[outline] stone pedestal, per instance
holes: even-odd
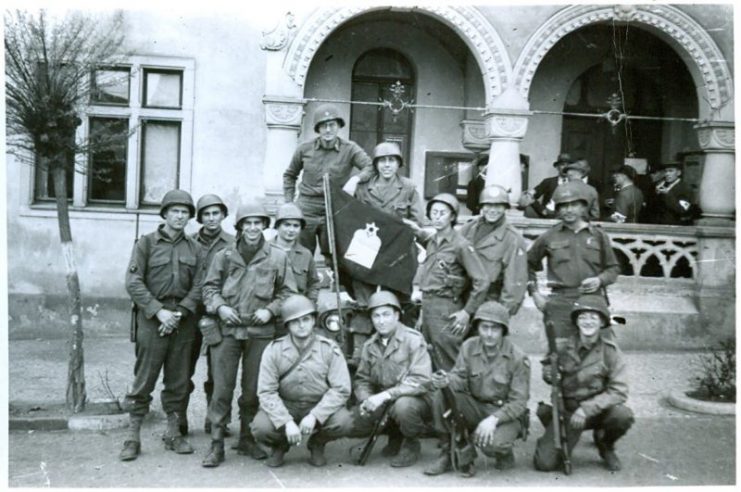
[[[283,185],[282,176],[289,164],[298,143],[298,138],[301,128],[304,102],[300,99],[264,96],[267,133],[265,160],[263,166],[263,180],[265,188],[265,204],[270,214],[274,213],[276,208],[283,202]]]
[[[735,133],[733,122],[716,122],[703,122],[695,126],[698,132],[699,143],[705,154],[701,183],[699,189],[699,204],[702,210],[702,217],[697,224],[704,225],[732,225],[735,218],[735,147],[734,143]]]
[[[736,270],[735,229],[727,227],[707,227],[697,226],[698,246],[698,258],[696,270],[696,300],[701,319],[702,326],[710,336],[716,339],[720,339],[735,335],[735,274]]]
[[[510,203],[514,206],[519,199],[522,189],[522,182],[520,164],[520,143],[527,130],[528,112],[516,110],[497,110],[486,113],[485,117],[487,138],[490,142],[489,157],[486,180],[486,185],[497,184],[509,190]]]

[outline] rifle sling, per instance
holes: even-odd
[[[310,352],[316,340],[316,336],[314,336],[311,341],[303,350],[299,350],[299,356],[285,372],[279,376],[279,382],[280,382],[299,366],[301,362],[305,360],[307,356]]]

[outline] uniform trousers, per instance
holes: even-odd
[[[461,392],[453,392],[458,410],[462,414],[470,434],[474,431],[480,422],[496,412],[500,407],[494,404],[480,401],[469,394]],[[493,441],[489,445],[480,448],[485,455],[492,457],[496,454],[504,454],[511,450],[515,441],[522,431],[522,422],[517,419],[506,422],[499,422],[494,432]],[[433,419],[435,431],[442,434],[451,433],[443,416],[448,409],[442,390],[437,390],[434,395],[433,404]]]
[[[329,245],[326,228],[326,211],[323,196],[317,197],[305,197],[301,196],[296,200],[296,204],[302,210],[306,224],[299,236],[299,243],[310,251],[312,255],[315,253],[317,242],[317,236],[319,239],[320,252],[326,257],[329,257],[330,253]]]
[[[141,309],[137,315],[138,325],[135,348],[136,358],[134,369],[134,380],[131,391],[125,396],[126,406],[132,415],[144,416],[148,413],[153,391],[159,378],[160,372],[164,371],[163,380],[164,388],[160,395],[162,407],[165,413],[177,413],[187,404],[190,357],[195,336],[197,330],[195,316],[189,315],[181,319],[177,329],[169,335],[161,337],[158,330],[161,323],[156,317],[147,319]]]
[[[438,360],[433,359],[434,370],[441,370],[450,371],[454,365],[461,345],[464,338],[464,334],[456,335],[448,328],[451,324],[450,315],[464,308],[462,301],[425,293],[422,302],[422,332],[429,343],[433,345],[436,351]]]
[[[285,432],[285,424],[277,429],[266,412],[260,409],[251,424],[251,430],[255,439],[272,447],[285,449],[289,447]],[[311,438],[312,443],[325,443],[340,438],[347,434],[349,430],[342,426],[348,424],[347,419],[342,419],[340,413],[335,411],[322,425],[317,421],[314,433]],[[315,407],[317,402],[300,402],[283,400],[284,405],[297,425],[299,425],[302,419]]]
[[[427,435],[432,431],[428,423],[431,419],[431,400],[426,396],[401,396],[391,403],[389,413],[391,429],[395,425],[403,436],[409,438],[416,438]],[[366,437],[370,435],[375,423],[381,416],[384,407],[380,407],[370,414],[361,414],[359,405],[350,410],[344,408],[339,410],[336,415],[347,437]]]

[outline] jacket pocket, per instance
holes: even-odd
[[[255,285],[254,289],[255,297],[268,301],[272,299],[274,292],[274,282],[276,274],[275,270],[271,268],[258,268],[255,272]]]
[[[179,259],[180,277],[181,285],[186,289],[190,289],[195,276],[196,264],[196,258],[189,256],[181,256]]]
[[[549,256],[554,263],[560,263],[569,261],[571,258],[571,250],[569,246],[569,242],[564,240],[565,241],[555,241],[551,242],[548,246],[548,252]]]

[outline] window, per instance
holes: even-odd
[[[35,182],[34,187],[35,193],[34,200],[37,202],[47,202],[54,201],[56,196],[52,174],[47,165],[42,162],[42,158],[38,158],[34,167],[35,171]],[[73,179],[74,175],[73,160],[71,160],[65,171],[66,177],[67,196],[70,201],[73,196]]]
[[[143,56],[131,56],[127,66],[110,66],[95,70],[91,75],[90,103],[77,134],[77,140],[89,143],[87,155],[77,156],[78,168],[87,170],[76,173],[70,168],[68,175],[68,192],[74,208],[97,207],[130,209],[155,208],[168,190],[175,188],[190,188],[191,148],[193,117],[194,62],[190,59]],[[52,177],[40,166],[34,170],[34,202],[41,203],[54,199]]]

